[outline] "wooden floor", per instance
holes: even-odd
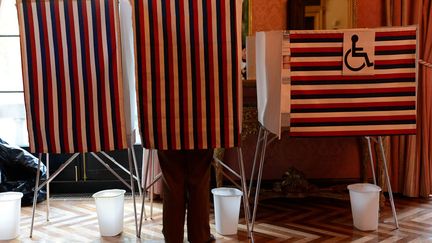
[[[396,198],[396,205],[400,222],[400,229],[395,230],[389,204],[381,211],[379,229],[374,232],[363,232],[353,228],[349,201],[323,198],[307,198],[303,199],[270,199],[262,201],[260,205],[254,230],[254,242],[409,242],[432,242],[432,200]],[[154,207],[153,219],[144,221],[141,239],[135,238],[135,230],[132,200],[126,199],[125,208],[124,232],[118,237],[100,237],[99,234],[94,201],[89,198],[56,198],[51,200],[51,210],[50,221],[46,223],[45,203],[38,204],[33,239],[29,239],[29,232],[31,216],[31,207],[23,207],[21,218],[21,236],[13,242],[163,242],[161,203],[156,203]],[[212,221],[212,232],[219,242],[247,242],[246,228],[242,217],[240,221],[238,234],[233,236],[223,236],[216,233],[213,218]]]

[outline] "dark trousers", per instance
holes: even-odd
[[[210,211],[209,193],[210,175],[210,168],[213,155],[213,150],[182,150],[178,151],[170,150],[162,150],[158,151],[158,155],[163,177],[163,234],[167,243],[172,243],[183,242],[185,214],[187,208],[187,218],[188,240],[193,243],[202,243],[207,241],[210,237],[209,215]]]

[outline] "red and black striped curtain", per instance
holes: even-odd
[[[374,75],[360,76],[342,76],[343,48],[344,31],[290,31],[289,36],[290,54],[291,104],[291,117],[290,136],[353,136],[409,134],[416,134],[416,79],[417,67],[416,63],[417,37],[416,27],[398,27],[396,28],[383,28],[374,30],[374,53],[375,57],[374,66]]]
[[[107,151],[127,148],[124,114],[119,23],[118,3],[114,0],[17,0],[19,21],[25,101],[30,148],[32,152],[67,153],[97,151]]]
[[[240,142],[242,103],[242,88],[240,75],[241,39],[241,18],[242,0],[133,0],[134,18],[136,74],[139,122],[143,146],[147,148],[164,149],[199,149],[238,146]]]

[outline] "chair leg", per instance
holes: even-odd
[[[134,211],[135,224],[136,232],[137,237],[140,238],[140,237],[138,234],[138,228],[137,213],[135,195],[135,190],[133,173],[132,153],[132,152],[131,148],[128,148],[128,158],[130,174],[130,179],[132,195]]]
[[[36,178],[34,190],[33,204],[32,211],[32,218],[31,223],[30,236],[28,237],[32,238],[34,223],[35,212],[37,200],[40,175],[40,169],[42,161],[42,153],[39,154],[38,166],[36,176]]]

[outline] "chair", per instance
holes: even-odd
[[[25,102],[30,149],[34,153],[39,153],[39,168],[43,153],[68,153],[73,154],[55,173],[47,177],[46,181],[39,185],[39,169],[36,176],[36,180],[30,236],[32,238],[37,192],[51,181],[81,153],[90,153],[120,180],[131,189],[134,203],[136,230],[137,223],[134,180],[140,181],[132,148],[133,142],[133,127],[126,115],[131,103],[124,85],[131,81],[123,76],[122,63],[122,52],[118,6],[115,0],[104,1],[88,0],[83,1],[71,0],[48,1],[18,0],[17,5],[20,30]],[[106,164],[95,152],[128,149],[130,183],[128,183]],[[132,171],[135,164],[136,177]],[[114,160],[103,153],[110,160]]]
[[[135,41],[135,55],[139,126],[143,146],[148,149],[168,149],[172,150],[218,148],[237,148],[240,174],[234,173],[241,179],[244,198],[243,203],[245,212],[249,212],[244,169],[240,143],[242,112],[242,83],[240,75],[241,51],[241,21],[242,1],[221,0],[217,1],[208,0],[192,1],[168,0],[163,1],[145,0],[132,1]],[[245,213],[249,233],[248,213]],[[146,192],[147,185],[143,184]],[[141,222],[143,213],[141,209]]]

